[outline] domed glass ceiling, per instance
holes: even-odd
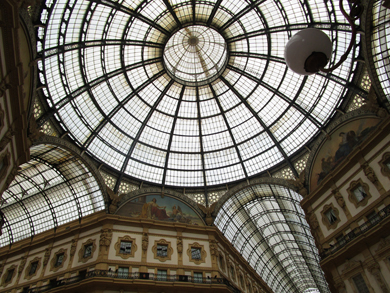
[[[38,50],[43,58],[39,65],[41,83],[45,85],[43,94],[60,125],[82,149],[111,170],[115,170],[120,178],[127,176],[162,185],[187,187],[213,186],[252,177],[282,162],[287,162],[293,170],[290,158],[327,124],[341,102],[352,79],[355,65],[350,58],[331,74],[317,74],[306,78],[289,71],[283,59],[285,42],[297,31],[308,26],[320,28],[332,38],[334,52],[331,62],[339,60],[350,40],[350,29],[342,15],[331,1],[316,0],[310,1],[247,1],[225,0],[207,1],[139,0],[97,1],[58,0],[46,2],[41,15],[42,26],[38,28]],[[350,55],[358,56],[355,49]]]

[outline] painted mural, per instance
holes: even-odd
[[[116,214],[126,216],[137,218],[148,219],[171,222],[176,222],[194,225],[204,225],[202,220],[195,211],[184,203],[174,198],[167,196],[162,197],[159,195],[144,195],[133,200],[127,203],[118,210]]]
[[[375,129],[380,120],[373,118],[366,118],[352,121],[335,130],[331,135],[331,139],[325,142],[320,149],[316,157],[311,174],[310,189],[314,190],[319,183],[327,176],[327,174],[337,167],[361,142],[365,140],[370,133]]]

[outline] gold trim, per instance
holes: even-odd
[[[333,229],[335,229],[340,221],[339,212],[334,206],[333,203],[329,203],[331,204],[324,205],[322,212],[321,210],[322,220],[323,224],[326,226],[328,230]],[[326,215],[325,215],[328,210],[332,209],[337,219],[332,223],[330,223]]]
[[[8,268],[7,269],[6,273],[3,274],[1,285],[4,287],[11,283],[17,272],[17,265],[13,264],[15,265],[13,265]],[[14,270],[12,276],[10,280],[6,282],[6,280],[8,276],[9,271],[13,269]]]
[[[349,187],[347,190],[349,197],[348,196],[349,201],[353,203],[355,207],[356,208],[367,205],[369,199],[372,197],[369,191],[369,187],[368,184],[364,183],[360,178],[358,180],[354,181],[351,182]],[[365,198],[358,202],[354,193],[354,191],[360,186],[358,185],[362,186],[362,187],[367,195]]]
[[[24,279],[29,280],[35,276],[36,276],[41,266],[41,257],[35,257],[35,258],[31,260],[25,270],[25,274]],[[30,274],[31,267],[33,262],[38,262],[37,267],[34,273],[30,275],[29,272]]]
[[[78,254],[79,258],[78,261],[84,263],[88,261],[88,260],[93,258],[93,255],[97,247],[96,243],[96,239],[88,239],[86,242],[82,243],[82,245],[80,249]],[[87,247],[88,245],[92,245],[92,250],[90,255],[86,257],[84,257],[86,245]]]
[[[54,254],[50,263],[50,271],[51,271],[55,272],[64,267],[64,265],[67,259],[67,250],[62,248],[55,253]],[[64,254],[64,256],[61,264],[57,266],[55,266],[56,262],[57,262],[57,258],[60,254]]]
[[[159,239],[161,240],[155,240],[155,243],[153,247],[152,246],[152,250],[154,254],[154,259],[157,259],[161,261],[161,262],[165,262],[167,260],[171,260],[171,257],[173,253],[173,249],[171,246],[171,242],[169,242],[164,239]],[[163,245],[167,246],[167,256],[158,256],[157,253],[157,246],[159,245]]]
[[[205,263],[205,261],[207,254],[205,250],[204,249],[204,245],[200,245],[200,244],[196,242],[192,244],[189,244],[189,248],[187,250],[187,254],[189,257],[189,261],[192,262],[193,262],[198,265],[202,263]],[[194,259],[193,260],[191,251],[193,248],[197,248],[200,249],[200,254],[201,258],[199,259]]]
[[[137,250],[136,239],[134,238],[132,238],[128,235],[124,235],[126,236],[121,237],[120,236],[115,244],[116,256],[120,256],[123,259],[127,259],[131,257],[134,257],[135,253]],[[123,253],[120,252],[120,247],[121,241],[127,241],[132,243],[130,253],[127,254]]]

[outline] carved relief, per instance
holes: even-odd
[[[24,256],[22,257],[21,258],[21,262],[18,268],[18,275],[22,275],[20,274],[22,273],[26,263],[27,257],[28,256]]]
[[[199,244],[199,243],[196,242],[192,244],[189,244],[189,248],[187,250],[187,254],[189,257],[189,261],[193,262],[198,265],[202,263],[205,263],[205,261],[207,254],[205,250],[204,251],[204,246]]]
[[[29,280],[35,276],[36,276],[41,266],[41,258],[39,257],[34,257],[36,258],[32,259],[26,268],[25,271],[24,279]]]
[[[368,268],[369,272],[374,276],[377,283],[380,287],[383,293],[388,293],[389,291],[381,273],[380,268],[378,264],[374,264],[374,265]]]
[[[45,134],[42,132],[40,132],[40,128],[39,128],[35,118],[34,119],[34,115],[32,115],[30,119],[29,126],[29,132],[28,137],[30,141],[31,144],[36,141],[41,137]]]
[[[217,204],[217,202],[214,202],[211,206],[207,207],[204,206],[200,204],[198,204],[198,206],[202,211],[205,215],[205,221],[207,225],[211,226],[213,224],[214,220],[213,216],[212,218],[212,213],[213,213]]]
[[[46,248],[45,251],[43,263],[43,265],[45,268],[48,262],[50,257],[51,251],[52,248],[50,247],[48,248]]]
[[[119,237],[116,243],[115,244],[116,256],[120,256],[123,259],[127,259],[131,257],[134,257],[135,253],[137,250],[136,239],[129,237],[131,236],[126,235],[122,237]]]
[[[112,237],[112,229],[105,228],[101,230],[100,241],[99,239],[100,250],[103,247],[105,247],[107,250],[109,246],[110,246]]]
[[[147,251],[148,247],[148,235],[147,233],[143,233],[142,240],[142,249],[145,253]]]
[[[217,241],[213,239],[211,240],[210,241],[210,252],[212,256],[217,256],[218,252],[217,245]]]
[[[177,250],[179,254],[182,254],[183,250],[183,246],[182,239],[181,237],[177,237]]]
[[[161,240],[155,240],[155,243],[153,247],[152,246],[152,251],[154,254],[154,258],[160,260],[161,262],[165,262],[167,260],[171,260],[171,257],[173,253],[173,249],[171,246],[171,242],[169,242],[164,239],[159,239]]]
[[[86,242],[82,243],[82,245],[80,249],[78,254],[79,258],[78,261],[81,262],[85,263],[86,262],[90,259],[92,259],[94,253],[97,247],[96,243],[96,239],[88,239]]]
[[[71,240],[73,241],[72,242],[70,251],[70,255],[71,259],[72,259],[75,253],[77,245],[78,239],[76,238]]]
[[[339,206],[341,207],[348,218],[351,218],[351,215],[346,204],[345,203],[344,197],[341,194],[337,188],[333,190],[332,191],[332,192]]]
[[[369,191],[369,186],[360,179],[351,182],[349,187],[347,191],[349,195],[349,201],[353,203],[356,209],[358,207],[367,205],[369,199],[372,197]]]
[[[118,196],[118,193],[114,193],[109,187],[106,187],[107,191],[107,193],[109,196],[111,200],[111,203],[109,207],[109,212],[112,214],[114,214],[116,211],[118,207],[118,204],[124,195]]]
[[[298,192],[304,197],[308,194],[308,192],[305,186],[305,183],[306,173],[304,169],[300,174],[298,178],[296,177],[295,176],[295,180],[286,180],[289,182],[294,186],[295,186]]]

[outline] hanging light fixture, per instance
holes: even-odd
[[[339,0],[339,6],[341,11],[348,21],[351,27],[352,36],[349,46],[338,62],[333,66],[329,68],[324,68],[330,59],[332,50],[332,44],[328,36],[320,30],[313,28],[308,28],[301,31],[294,35],[287,43],[285,49],[284,56],[287,66],[296,73],[303,75],[310,75],[319,71],[326,72],[331,72],[340,66],[346,59],[352,49],[356,39],[357,30],[354,22],[361,16],[363,9],[360,0],[348,0],[352,7],[351,8],[350,14],[347,14],[343,7],[343,0]]]

